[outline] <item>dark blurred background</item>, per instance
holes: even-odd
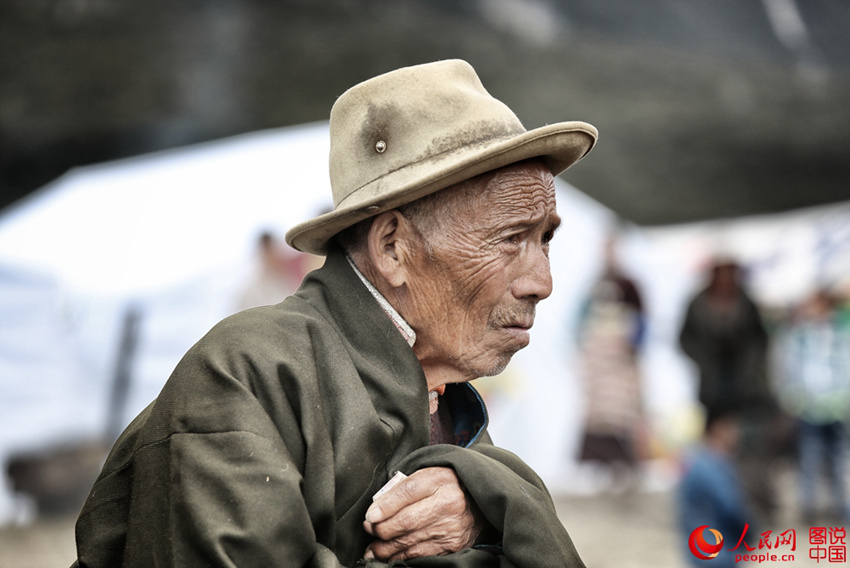
[[[239,0],[166,2],[159,0],[1,0],[0,5],[0,208],[12,203],[76,165],[100,162],[255,130],[326,119],[334,99],[353,83],[396,67],[456,56],[472,62],[490,91],[514,109],[528,128],[558,120],[587,120],[598,127],[602,135],[592,158],[568,173],[567,180],[637,224],[657,224],[788,209],[850,198],[850,104],[850,3],[838,0],[796,3],[792,0],[503,0],[284,0]]]

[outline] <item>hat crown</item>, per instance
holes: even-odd
[[[514,113],[486,91],[473,68],[463,60],[448,60],[399,69],[358,84],[342,94],[333,107],[330,116],[330,177],[335,207],[350,206],[371,201],[382,191],[382,178],[406,168],[419,167],[430,162],[439,162],[441,157],[460,149],[468,149],[502,139],[508,139],[526,131]]]
[[[293,227],[286,234],[287,243],[299,250],[325,255],[335,234],[362,220],[400,206],[478,175],[527,159],[538,158],[555,176],[589,153],[598,134],[594,126],[578,121],[554,123],[527,132],[512,110],[486,92],[472,66],[462,60],[449,60],[396,70],[358,84],[341,95],[330,113],[330,172],[334,209]]]

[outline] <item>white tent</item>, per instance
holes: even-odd
[[[251,272],[258,233],[270,229],[280,237],[292,225],[330,207],[327,123],[321,123],[252,134],[186,148],[75,170],[0,216],[0,465],[14,452],[105,434],[122,330],[128,312],[139,314],[139,332],[130,374],[130,391],[119,421],[124,424],[154,398],[182,353],[218,320],[237,309],[235,298]],[[850,261],[850,204],[772,217],[654,229],[630,228],[622,241],[621,262],[642,287],[650,311],[650,343],[644,358],[647,403],[661,430],[671,431],[693,405],[693,373],[676,349],[675,340],[684,304],[698,283],[702,263],[719,248],[738,255],[754,268],[752,280],[759,298],[777,303],[790,300],[825,275],[833,279],[846,276]],[[542,304],[529,348],[518,354],[505,377],[480,383],[491,402],[491,432],[498,443],[518,453],[556,487],[568,478],[581,418],[581,388],[572,371],[572,336],[576,314],[600,267],[602,246],[615,219],[613,213],[558,179],[559,210],[564,222],[551,250],[556,292]],[[0,523],[10,516],[10,498],[0,489]]]

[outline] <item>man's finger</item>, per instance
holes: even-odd
[[[366,521],[375,524],[392,517],[405,508],[432,495],[443,486],[451,484],[457,485],[456,473],[449,468],[433,467],[416,471],[393,488],[376,499],[366,512]]]
[[[403,560],[417,557],[442,555],[459,550],[455,541],[447,537],[437,538],[427,538],[418,534],[412,534],[400,538],[386,541],[378,540],[369,545],[365,555],[366,559],[377,559],[387,561]]]
[[[469,546],[474,542],[480,530],[471,511],[462,505],[457,509],[461,510],[457,515],[453,511],[441,516],[434,516],[430,500],[426,499],[408,507],[395,516],[380,523],[372,524],[364,522],[364,529],[378,539],[369,547],[373,554],[380,559],[409,558],[418,556],[425,552],[429,555],[443,554],[456,551]],[[425,517],[428,521],[422,522]]]
[[[432,538],[437,535],[448,534],[464,527],[466,522],[472,522],[472,515],[465,500],[456,498],[453,494],[447,495],[436,493],[406,506],[396,514],[377,523],[370,523],[366,520],[367,532],[383,540],[390,540],[399,538],[406,535],[419,534],[424,538]]]
[[[374,523],[365,522],[372,528],[368,532],[381,540],[388,541],[400,538],[417,533],[428,534],[436,528],[428,514],[429,510],[423,500],[407,506],[396,514],[380,522]]]

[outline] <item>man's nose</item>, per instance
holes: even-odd
[[[512,286],[512,294],[518,299],[532,300],[536,302],[546,298],[552,293],[552,279],[548,255],[539,247],[531,247],[528,251],[521,268],[521,273]]]

